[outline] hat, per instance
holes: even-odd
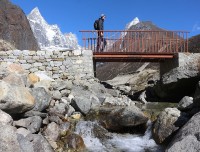
[[[105,14],[101,14],[101,17],[106,17],[106,15]]]

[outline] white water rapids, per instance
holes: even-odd
[[[93,129],[95,126],[96,122],[86,121],[81,121],[77,124],[76,129],[76,133],[77,133],[82,136],[83,139],[88,151],[91,152],[159,152],[163,151],[161,147],[157,145],[153,139],[151,137],[151,124],[152,123],[148,122],[148,127],[144,135],[128,134],[127,134],[108,133],[111,134],[112,138],[104,139],[103,141],[94,136]]]

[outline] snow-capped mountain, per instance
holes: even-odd
[[[135,17],[131,22],[126,25],[125,30],[131,29],[130,28],[130,27],[139,23],[140,22],[138,18],[139,17]]]
[[[71,33],[65,34],[62,33],[57,25],[49,25],[42,16],[38,8],[36,6],[27,17],[31,26],[33,33],[36,38],[41,49],[50,48],[62,48],[75,49],[79,48],[78,43],[78,41],[76,35]]]

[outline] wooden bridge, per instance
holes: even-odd
[[[145,61],[143,62],[150,61],[157,61],[157,62],[162,60],[176,58],[179,52],[188,52],[188,32],[184,31],[157,31],[145,30],[147,31],[141,30],[128,30],[126,31],[118,30],[116,31],[103,31],[104,35],[104,39],[107,43],[105,47],[102,52],[97,52],[97,42],[98,40],[97,31],[80,31],[82,34],[83,45],[84,49],[88,49],[93,51],[93,56],[94,62],[128,62]]]

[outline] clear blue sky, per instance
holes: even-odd
[[[125,28],[126,24],[133,20],[136,17],[138,17],[140,21],[151,21],[157,26],[167,30],[182,30],[190,32],[189,36],[200,34],[200,0],[9,0],[15,4],[22,8],[26,15],[28,15],[34,7],[38,7],[42,15],[49,24],[57,24],[60,28],[63,33],[67,33],[71,32],[77,35],[80,43],[80,35],[79,30],[93,30],[93,23],[100,15],[102,13],[106,14],[106,19],[104,25],[105,30],[122,30]]]

